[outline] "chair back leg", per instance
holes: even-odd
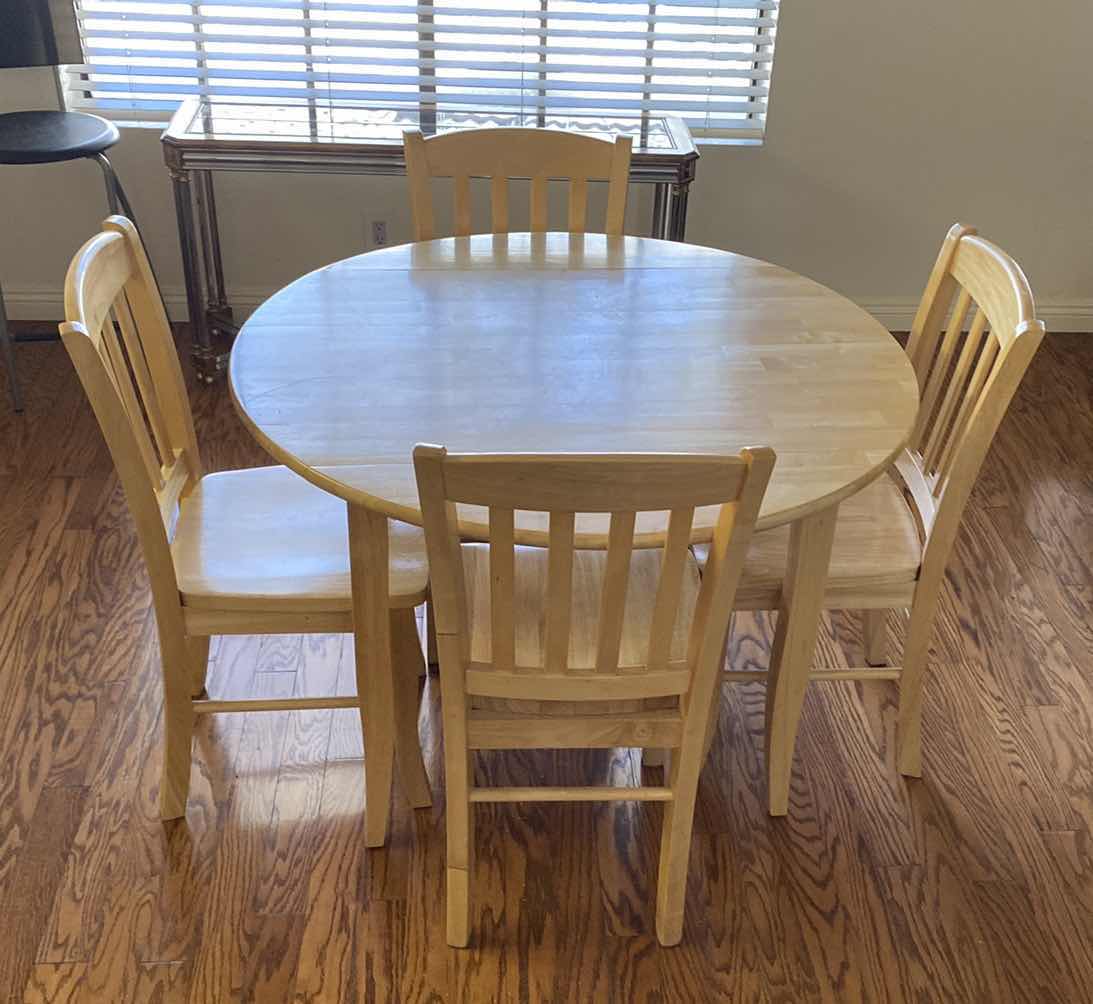
[[[878,667],[888,665],[887,613],[887,609],[870,609],[862,611],[862,623],[865,661],[867,665]]]
[[[396,760],[400,781],[408,800],[413,808],[425,808],[431,806],[431,790],[422,754],[418,726],[420,706],[420,682],[425,673],[424,657],[413,607],[391,610],[392,668],[394,675],[395,731]]]
[[[209,653],[211,638],[207,636],[192,636],[188,638],[188,646],[190,651],[191,667],[191,696],[196,699],[204,693],[206,686]]]

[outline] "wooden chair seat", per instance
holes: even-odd
[[[914,514],[906,502],[901,489],[892,478],[884,476],[841,504],[839,511],[825,595],[825,607],[837,609],[860,606],[862,593],[877,593],[892,597],[892,606],[911,602],[922,558],[923,549]],[[736,610],[766,610],[779,608],[787,560],[790,532],[788,526],[754,534],[746,558],[742,580],[736,595]],[[709,545],[696,545],[693,549],[700,567],[705,565]]]
[[[182,502],[172,548],[180,592],[185,606],[206,609],[350,611],[351,595],[345,502],[319,489],[285,467],[268,467],[207,474]],[[428,571],[423,530],[390,520],[389,601],[391,608],[415,607],[425,601]]]
[[[546,548],[516,546],[514,583],[515,667],[540,667],[545,663],[546,612],[549,608],[547,587],[549,552]],[[605,551],[577,550],[573,552],[573,600],[571,609],[568,669],[594,671],[596,664],[600,600],[605,584],[607,556]],[[628,666],[644,668],[648,656],[649,632],[663,560],[663,548],[633,550],[623,625],[616,672]],[[462,544],[470,635],[470,663],[480,665],[491,662],[491,628],[489,544]],[[689,554],[682,581],[679,610],[669,649],[669,664],[684,661],[700,581],[699,566]]]

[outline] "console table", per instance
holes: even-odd
[[[655,185],[651,235],[680,242],[684,239],[688,193],[699,156],[686,125],[679,119],[662,116],[603,117],[510,112],[428,111],[424,117],[418,108],[392,108],[318,102],[266,104],[205,97],[187,100],[178,108],[162,138],[164,156],[173,184],[197,375],[211,383],[226,364],[227,346],[237,330],[225,290],[212,173],[222,171],[404,175],[402,131],[416,127],[427,134],[461,129],[501,126],[557,128],[604,136],[631,135],[634,141],[630,180]]]

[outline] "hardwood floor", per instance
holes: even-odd
[[[816,684],[807,695],[788,818],[771,820],[764,811],[761,684],[725,685],[718,738],[701,781],[684,942],[678,949],[658,949],[652,925],[659,806],[648,803],[479,806],[473,948],[457,952],[444,945],[444,815],[436,680],[428,680],[422,730],[436,798],[432,809],[413,813],[396,792],[389,846],[367,853],[362,840],[363,775],[356,713],[337,711],[214,717],[200,721],[187,819],[164,827],[155,815],[161,738],[158,656],[142,561],[108,456],[60,344],[17,348],[28,405],[22,418],[0,407],[0,1002],[445,1001],[1031,1002],[1093,1001],[1093,336],[1050,336],[1004,424],[973,498],[949,573],[925,708],[925,779],[906,783],[895,769],[893,685]],[[297,638],[225,638],[214,644],[210,691],[235,697],[352,689],[351,646],[342,636]],[[630,782],[640,767],[635,753],[484,754],[478,767],[496,784]],[[263,462],[220,388],[192,388],[198,431],[209,469]],[[740,616],[730,645],[733,668],[765,668],[772,631],[768,618]],[[823,626],[823,659],[835,666],[860,660],[861,635],[855,616],[836,614]]]

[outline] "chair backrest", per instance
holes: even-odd
[[[403,133],[415,240],[428,240],[436,237],[431,187],[432,178],[452,178],[454,183],[454,236],[468,236],[472,231],[471,178],[490,179],[491,233],[509,233],[509,179],[530,179],[530,231],[547,231],[548,181],[569,180],[568,231],[576,233],[586,232],[588,181],[599,180],[609,183],[604,234],[622,236],[632,144],[630,137],[617,137],[614,142],[560,130],[520,128],[487,128],[447,133],[425,139],[417,129]]]
[[[723,642],[745,554],[774,461],[773,451],[759,447],[734,456],[664,455],[505,455],[449,454],[438,446],[417,446],[414,456],[429,553],[438,643],[446,686],[461,680],[465,694],[514,700],[610,701],[685,695],[712,687],[720,666]],[[513,602],[515,546],[524,541],[515,523],[515,511],[549,513],[543,665],[517,665]],[[599,599],[594,668],[569,666],[571,616],[574,594],[575,527],[578,513],[610,513],[603,584]],[[637,664],[619,665],[636,515],[641,512],[669,512],[647,643]],[[489,507],[490,666],[472,663],[462,551],[457,531],[457,503]],[[669,654],[677,621],[695,509],[706,506],[721,506],[712,546],[695,605],[684,660],[673,661]]]
[[[89,240],[74,256],[65,279],[65,322],[60,325],[61,335],[101,428],[126,493],[148,566],[161,624],[165,610],[178,607],[177,584],[169,546],[180,500],[201,479],[201,464],[186,390],[168,319],[143,245],[132,221],[114,215],[103,223],[103,231]]]
[[[932,556],[944,564],[969,493],[1003,416],[1043,338],[1046,328],[1036,317],[1033,297],[1026,277],[1015,261],[993,243],[977,236],[973,228],[957,224],[951,228],[943,244],[914,321],[907,348],[919,382],[921,397],[919,416],[907,450],[896,466],[912,497],[927,537],[926,563]]]

